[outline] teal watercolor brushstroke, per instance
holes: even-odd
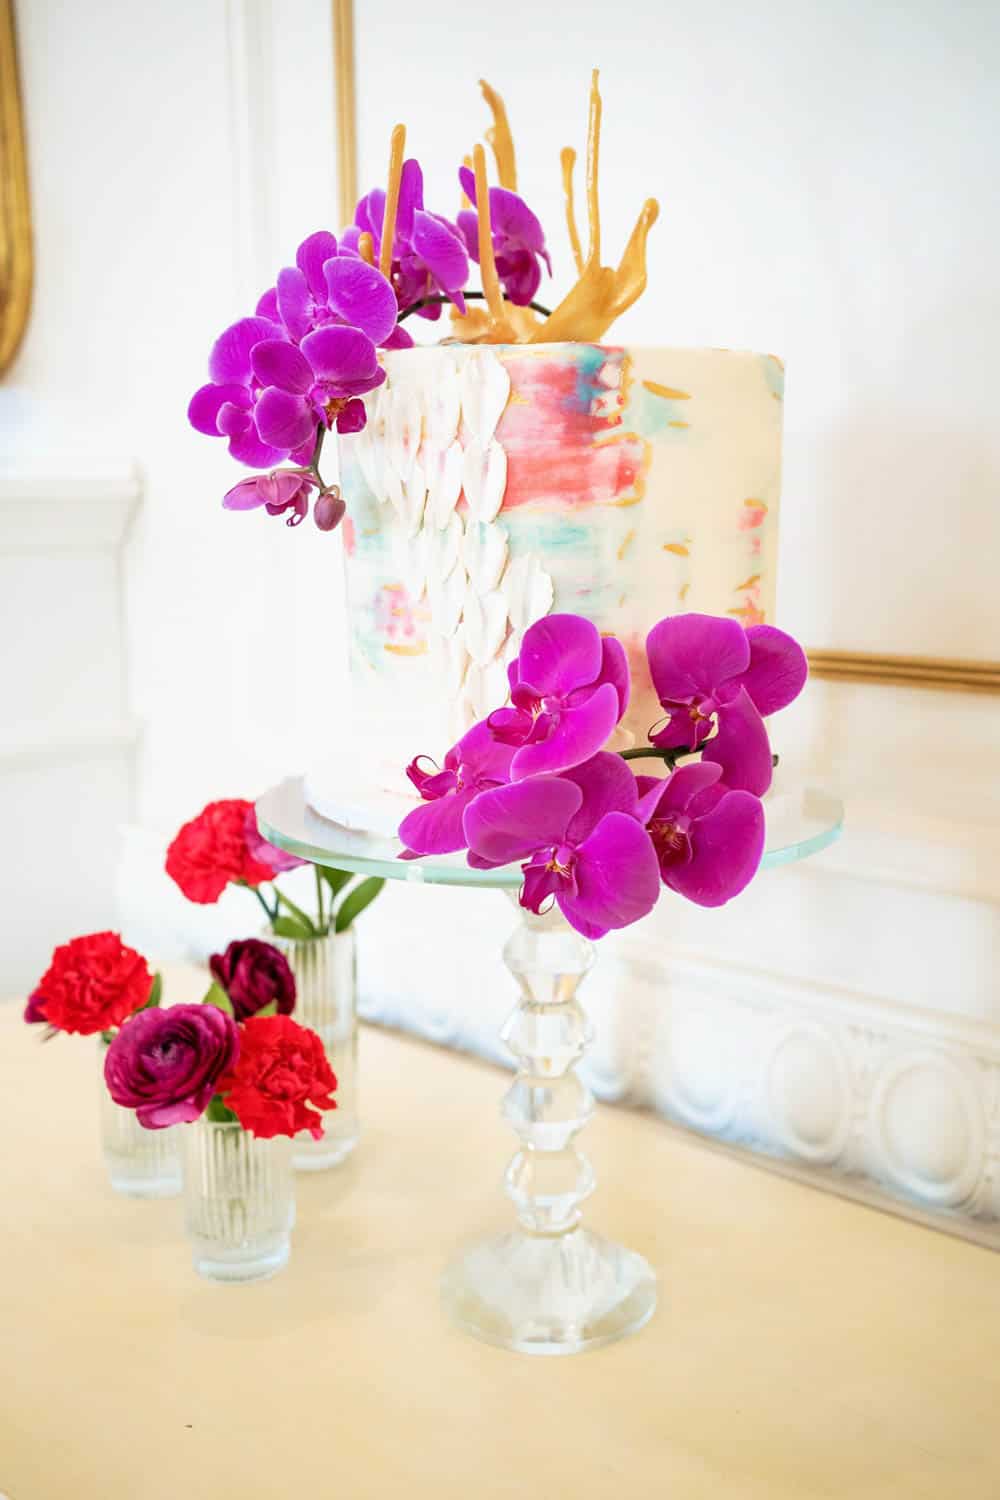
[[[572,400],[564,403],[571,408],[588,413],[600,398],[607,395],[607,389],[596,377],[607,361],[606,351],[599,346],[589,345],[582,345],[573,351],[576,364],[576,387]]]
[[[785,381],[785,375],[784,370],[777,360],[770,356],[765,355],[758,357],[767,387],[773,395],[783,400]]]

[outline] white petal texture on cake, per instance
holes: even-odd
[[[463,451],[460,443],[456,440],[434,454],[431,462],[428,466],[428,521],[434,526],[445,527],[458,502],[462,488]]]
[[[469,350],[464,360],[461,377],[462,415],[471,435],[482,447],[486,447],[493,438],[510,396],[511,380],[506,368],[492,351],[481,349]]]
[[[508,621],[507,603],[501,591],[492,590],[480,595],[471,586],[468,591],[463,613],[463,637],[468,653],[477,666],[486,667],[498,657],[507,635]],[[500,707],[506,694],[504,690],[493,707]]]
[[[466,529],[463,550],[463,559],[472,587],[482,594],[497,587],[503,574],[508,554],[507,532],[499,524],[485,524],[471,519]]]
[[[507,483],[507,456],[500,443],[491,440],[485,448],[474,440],[465,449],[462,473],[464,494],[471,513],[478,521],[487,523],[496,519],[502,505]]]

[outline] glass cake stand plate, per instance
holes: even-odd
[[[310,862],[363,874],[416,883],[517,890],[523,878],[519,863],[494,870],[478,870],[468,867],[463,854],[429,856],[408,861],[400,860],[400,841],[350,830],[319,816],[306,802],[303,777],[290,777],[266,793],[256,802],[259,828],[264,837],[277,846]],[[841,799],[820,789],[809,788],[771,792],[765,800],[767,835],[762,870],[798,861],[829,846],[840,834],[844,812]]]
[[[593,1035],[577,996],[578,987],[595,961],[595,947],[569,927],[556,909],[539,917],[518,908],[519,922],[503,950],[504,961],[517,982],[520,996],[500,1035],[517,1062],[516,1075],[503,1100],[502,1113],[518,1137],[518,1147],[505,1173],[504,1186],[517,1214],[517,1226],[460,1252],[446,1269],[440,1286],[445,1309],[463,1330],[483,1340],[524,1354],[571,1354],[598,1347],[640,1329],[655,1312],[656,1273],[640,1254],[604,1239],[581,1225],[581,1205],[595,1188],[593,1168],[575,1140],[594,1110],[594,1098],[575,1070]],[[258,824],[264,837],[287,851],[317,864],[414,883],[505,889],[513,896],[523,879],[519,865],[488,871],[469,869],[461,854],[400,861],[398,841],[357,833],[328,822],[308,806],[301,778],[284,781],[257,801]],[[841,829],[844,809],[838,798],[816,789],[776,790],[766,798],[767,838],[763,867],[775,867],[805,858],[832,843]]]

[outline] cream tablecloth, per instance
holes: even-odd
[[[631,1340],[572,1360],[528,1359],[475,1343],[449,1328],[437,1309],[436,1276],[455,1245],[507,1221],[498,1181],[511,1144],[496,1112],[505,1079],[486,1065],[369,1028],[362,1037],[364,1144],[342,1171],[298,1180],[299,1212],[290,1268],[273,1281],[249,1287],[213,1287],[193,1275],[176,1201],[145,1203],[118,1199],[106,1185],[96,1143],[96,1060],[91,1042],[63,1038],[43,1047],[13,1006],[0,1008],[0,1375],[0,1494],[15,1500],[519,1500],[703,1500],[996,1500],[1000,1493],[1000,1261],[990,1252],[762,1172],[633,1112],[600,1110],[585,1136],[600,1177],[589,1220],[647,1254],[661,1275],[661,1305],[651,1326]]]

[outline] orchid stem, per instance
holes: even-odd
[[[316,889],[317,905],[317,922],[318,930],[321,936],[325,936],[326,934],[323,904],[323,883],[318,866],[313,865]]]
[[[684,747],[673,749],[658,749],[652,746],[641,746],[618,752],[621,758],[626,761],[644,758],[655,758],[663,760],[673,770],[676,762],[682,758],[696,754],[700,754],[702,749],[707,748],[707,744],[696,749]],[[781,757],[777,754],[772,754],[772,769],[778,766]]]
[[[440,294],[435,294],[416,301],[398,315],[397,321],[401,322],[412,314],[427,306],[448,304],[452,299],[446,295]],[[551,310],[536,301],[531,301],[526,305],[532,310],[546,317],[551,316]],[[481,291],[466,292],[461,293],[466,300],[486,300],[486,293]]]

